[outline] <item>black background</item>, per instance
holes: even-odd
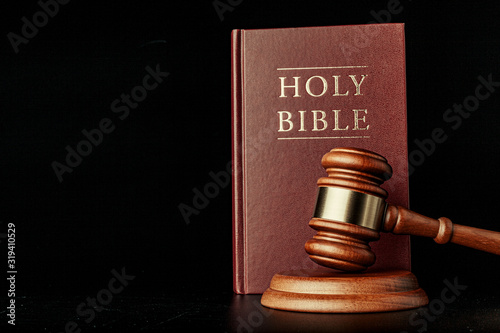
[[[208,173],[223,171],[230,160],[230,31],[236,29],[362,24],[375,20],[378,12],[383,21],[406,23],[408,138],[410,156],[421,149],[414,140],[429,140],[434,129],[443,128],[448,140],[435,146],[434,152],[419,160],[410,178],[411,209],[432,217],[448,216],[456,223],[500,231],[497,209],[500,110],[500,86],[455,130],[442,118],[445,111],[474,93],[480,76],[500,82],[500,47],[499,6],[495,1],[445,2],[400,1],[401,12],[388,17],[380,13],[388,7],[388,1],[233,1],[232,11],[224,11],[222,21],[211,1],[123,1],[110,3],[72,1],[59,7],[59,12],[15,53],[7,35],[10,31],[20,35],[24,16],[31,20],[41,6],[34,1],[2,3],[0,89],[0,224],[3,246],[8,223],[16,223],[18,326],[62,331],[65,323],[73,319],[90,331],[103,324],[99,317],[89,326],[75,316],[74,309],[81,301],[106,287],[113,269],[125,271],[136,277],[108,308],[127,307],[127,297],[152,298],[161,307],[161,302],[190,309],[216,296],[220,311],[213,313],[197,306],[198,319],[176,319],[175,311],[156,328],[183,327],[221,327],[221,319],[232,299],[231,239],[231,187],[220,188],[220,193],[187,224],[177,207],[181,202],[191,206],[194,192],[212,180]],[[446,278],[468,286],[467,295],[476,295],[471,309],[484,301],[498,308],[499,257],[452,245],[441,246],[428,239],[412,238],[413,271],[431,298],[438,297]],[[84,137],[81,131],[95,129],[103,118],[111,119],[115,127],[88,156],[59,182],[51,165],[54,160],[64,164],[67,146],[75,147]],[[141,83],[148,66],[170,73],[123,121],[110,109],[111,102]],[[139,314],[126,324],[131,332],[148,326]],[[68,300],[60,311],[51,306],[55,300]],[[7,285],[0,297],[5,300]]]

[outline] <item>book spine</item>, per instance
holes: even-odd
[[[241,30],[233,30],[232,34],[231,49],[231,77],[232,131],[232,196],[233,200],[232,205],[232,235],[233,257],[233,289],[235,293],[242,294],[246,294],[245,273],[245,241],[243,213],[243,188],[242,133],[242,59],[241,54],[242,50],[241,41]]]

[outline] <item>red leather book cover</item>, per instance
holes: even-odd
[[[388,202],[408,207],[408,180],[404,24],[380,24],[372,25],[316,27],[254,30],[234,30],[232,36],[232,123],[233,185],[233,241],[234,291],[238,293],[262,293],[269,285],[271,278],[276,272],[291,269],[312,268],[316,266],[307,256],[303,245],[315,232],[307,225],[313,214],[317,190],[316,180],[326,174],[320,162],[323,155],[334,147],[349,146],[372,150],[386,157],[393,168],[394,176],[382,186],[389,192]],[[371,269],[382,268],[410,269],[410,250],[409,237],[382,234],[380,241],[370,243],[378,259]]]

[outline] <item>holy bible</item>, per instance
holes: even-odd
[[[335,147],[356,147],[378,152],[386,157],[393,168],[393,177],[382,186],[389,192],[388,202],[408,207],[408,178],[404,24],[375,24],[365,25],[249,30],[233,30],[232,35],[232,148],[233,170],[233,278],[235,293],[263,293],[268,286],[273,275],[278,271],[307,269],[318,267],[308,257],[303,245],[316,233],[308,225],[314,210],[317,189],[316,180],[326,174],[320,162],[323,155]],[[409,236],[382,234],[380,240],[370,244],[377,258],[372,268],[410,269],[410,249]]]

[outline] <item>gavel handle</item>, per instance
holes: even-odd
[[[449,242],[465,246],[494,254],[500,255],[500,232],[491,231],[460,225],[454,224],[447,218],[443,217],[436,220],[419,214],[399,206],[388,205],[383,226],[383,231],[390,232],[397,234],[403,234],[428,237],[433,238],[437,243],[444,244]]]

